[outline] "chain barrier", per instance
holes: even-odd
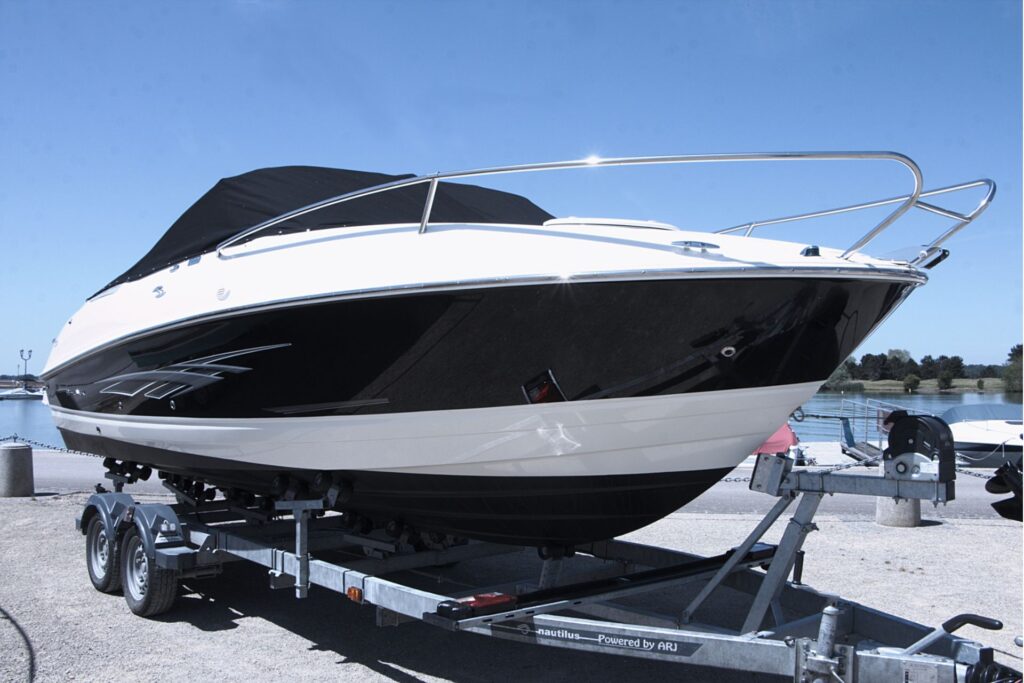
[[[990,474],[985,474],[971,471],[966,468],[961,466],[957,466],[956,470],[958,474],[963,474],[974,477],[979,478],[985,479],[989,479],[994,475]]]
[[[26,444],[38,448],[68,454],[81,455],[100,458],[105,457],[98,454],[69,449],[62,446],[58,446],[22,437],[16,434],[13,434],[5,437],[0,437],[0,443],[7,442],[17,442]]]
[[[12,434],[4,437],[0,437],[0,443],[15,441],[46,450],[68,454],[81,455],[100,458],[105,456],[92,453],[75,450],[22,437],[16,434]],[[805,471],[818,474],[828,474],[860,466],[867,466],[880,461],[881,455],[867,460]],[[976,478],[987,479],[991,478],[992,474],[985,474],[971,471],[964,467],[958,465],[955,470],[960,474],[964,474]],[[726,477],[719,481],[730,483],[748,483],[753,479],[749,477]]]
[[[979,461],[984,460],[992,456],[998,451],[1003,451],[1007,442],[1012,439],[1007,439],[1007,440],[991,449],[988,453],[976,458],[969,458],[965,457],[966,460],[973,461]],[[988,475],[971,471],[963,466],[957,465],[956,470],[959,473],[974,477],[988,479],[993,475]]]
[[[105,457],[100,455],[66,448],[29,439],[14,434],[4,437],[0,437],[0,443],[12,441],[23,443],[39,448],[56,452],[94,457]],[[880,458],[876,457],[870,460],[838,465],[822,469],[809,471],[820,473],[829,473],[863,465],[871,464]],[[749,477],[726,477],[719,481],[730,483],[748,483],[753,479]],[[975,476],[983,476],[970,472],[966,473]]]

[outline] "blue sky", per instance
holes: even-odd
[[[85,298],[137,260],[188,205],[221,177],[273,165],[308,164],[393,172],[425,172],[584,157],[787,150],[893,149],[919,162],[929,188],[987,176],[997,181],[1000,190],[990,211],[948,244],[953,254],[858,354],[906,347],[915,356],[959,353],[969,362],[1001,362],[1021,336],[1021,4],[1015,1],[957,2],[311,2],[53,3],[0,1],[0,316],[0,373],[15,371],[20,347],[36,350],[29,370],[39,371],[53,335]],[[495,181],[495,186],[527,193],[552,213],[652,218],[701,229],[902,193],[910,188],[908,176],[890,165],[864,163],[648,170],[587,171]],[[869,227],[871,216],[766,232],[767,236],[845,247]],[[871,253],[924,242],[947,224],[918,216],[889,232]],[[949,201],[953,208],[967,209],[977,195]]]

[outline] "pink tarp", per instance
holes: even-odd
[[[797,445],[799,441],[796,435],[788,423],[785,423],[760,446],[753,452],[756,454],[766,453],[768,454],[783,453],[787,452],[790,447]]]

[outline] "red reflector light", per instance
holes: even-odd
[[[552,371],[549,369],[525,383],[521,388],[528,403],[535,404],[565,401],[566,399],[555,379]]]
[[[489,607],[515,604],[516,600],[516,596],[496,592],[473,595],[467,598],[460,599],[459,602],[474,608],[475,609]]]

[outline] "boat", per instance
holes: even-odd
[[[24,385],[22,386],[0,391],[0,400],[41,400],[44,396],[43,390],[31,389]]]
[[[311,167],[270,167],[222,180],[185,212],[141,260],[94,295],[62,326],[42,374],[52,414],[68,448],[104,455],[113,472],[157,470],[171,489],[198,498],[219,493],[244,505],[265,506],[280,498],[324,498],[360,529],[380,529],[423,542],[466,538],[557,548],[628,533],[677,510],[721,479],[769,436],[927,277],[926,272],[950,253],[941,244],[982,213],[996,188],[985,179],[925,192],[916,163],[892,152],[825,152],[597,158],[414,176]],[[494,175],[636,165],[844,161],[901,163],[914,179],[911,193],[872,202],[745,224],[711,233],[648,220],[556,217],[522,196],[466,183]],[[882,206],[893,210],[846,249],[762,238],[758,228]],[[954,225],[905,260],[879,259],[863,254],[862,248],[911,208],[954,219]],[[971,188],[986,190],[976,209],[962,215],[924,199]]]
[[[1022,458],[1022,445],[1024,441],[1024,411],[1020,404],[987,403],[954,406],[940,416],[950,427],[954,440],[954,448],[962,463],[971,467],[998,468],[1008,461],[1019,466]]]

